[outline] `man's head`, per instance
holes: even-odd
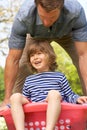
[[[45,11],[49,12],[56,9],[56,8],[61,9],[62,9],[64,2],[64,0],[35,0],[36,5],[38,6],[39,4],[44,10],[45,8]]]
[[[61,12],[62,7],[63,9],[64,0],[35,0],[36,5],[37,7],[38,13],[42,22],[44,26],[49,27],[53,25],[53,22],[54,24],[59,17]]]

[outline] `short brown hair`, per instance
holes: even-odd
[[[47,42],[49,41],[43,40],[31,40],[30,44],[29,42],[28,52],[28,56],[27,59],[28,57],[28,62],[31,70],[33,71],[31,72],[36,72],[36,71],[33,67],[30,62],[30,57],[31,55],[36,53],[36,52],[40,51],[47,54],[49,58],[48,61],[49,59],[49,67],[50,71],[55,71],[55,70],[57,67],[58,66],[56,62],[56,55],[54,51],[52,45],[51,47],[50,43]]]
[[[64,0],[35,0],[36,5],[38,6],[40,3],[41,7],[42,7],[48,12],[53,10],[57,8],[61,9],[62,8],[64,4]]]

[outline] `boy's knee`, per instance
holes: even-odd
[[[19,100],[17,99],[21,99],[21,93],[15,93],[10,97],[10,101],[13,102]]]
[[[48,93],[48,99],[51,98],[52,99],[56,99],[61,100],[61,93],[60,95],[59,91],[55,90],[50,90]]]

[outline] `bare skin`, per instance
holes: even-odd
[[[15,49],[10,49],[9,52],[8,56],[6,60],[5,71],[5,96],[0,108],[0,112],[2,110],[4,110],[8,107],[5,105],[9,103],[9,99],[12,93],[12,92],[16,78],[19,66],[19,61],[21,57],[23,50],[17,49],[19,50]],[[38,6],[38,12],[40,12],[39,16],[40,15],[42,16],[40,16],[42,21],[43,21],[44,26],[48,27],[52,25],[56,20],[59,16],[60,15],[60,11],[59,9],[55,9],[55,10],[49,12],[49,13],[45,11],[45,10],[40,7],[42,6]],[[49,23],[48,17],[49,16],[50,21]],[[56,15],[53,14],[55,13]]]
[[[4,100],[0,106],[0,111],[3,110],[7,109],[6,103],[7,105],[9,102],[10,97],[12,93],[12,91],[16,78],[19,66],[19,61],[21,57],[22,53],[22,50],[13,49],[15,50],[13,50],[12,48],[9,52],[8,56],[6,60],[5,73],[5,95]]]
[[[46,125],[46,130],[54,130],[55,125],[60,114],[61,108],[61,100],[62,98],[60,94],[57,90],[50,90],[48,93],[48,94],[45,100],[46,101],[48,102],[47,112]],[[29,102],[22,94],[18,93],[17,93],[12,95],[10,100],[11,102],[11,111],[15,126],[16,130],[23,130],[25,129],[24,122],[25,117],[23,109],[23,106],[21,106],[27,103],[29,103]],[[49,66],[49,55],[48,57],[47,53],[44,53],[40,51],[36,52],[36,53],[31,55],[29,59],[31,64],[32,64],[32,65],[37,71],[37,73],[45,72],[50,71]],[[20,124],[19,122],[20,119]]]
[[[55,126],[56,123],[59,117],[61,110],[61,100],[62,98],[60,93],[56,90],[50,90],[47,95],[46,99],[44,100],[48,102],[47,112],[46,119],[46,130],[54,130]],[[17,94],[13,94],[10,99],[11,105],[11,111],[14,122],[16,129],[17,130],[23,130],[25,129],[24,122],[25,117],[23,109],[23,105],[27,103],[29,103],[29,101],[21,94],[19,93],[15,93]],[[49,66],[49,56],[48,56],[46,52],[46,54],[40,51],[36,52],[36,53],[31,55],[29,59],[31,64],[32,64],[32,65],[37,71],[37,73],[46,72],[50,71]],[[86,96],[81,96],[83,97],[79,97],[77,100],[78,103],[83,104],[81,103],[85,103],[87,102],[87,98]],[[20,124],[19,122],[20,119]]]
[[[76,49],[79,57],[79,67],[84,81],[85,85],[84,92],[85,90],[85,95],[87,95],[87,42],[75,42]]]
[[[21,57],[23,50],[11,49],[10,48],[8,56],[6,60],[5,73],[5,96],[3,101],[1,105],[0,103],[0,111],[5,109],[7,108],[6,105],[7,104],[9,103],[9,99],[11,95],[13,89],[17,74],[19,66],[19,61]],[[84,88],[85,90],[85,95],[87,95],[87,42],[81,42],[77,41],[79,42],[75,42],[76,47],[79,58],[79,65],[82,76],[86,87]],[[48,27],[50,26],[59,18],[60,14],[60,10],[58,9],[52,10],[54,11],[46,12],[39,4],[38,7],[38,12],[42,21],[44,25],[44,26]]]
[[[60,113],[61,109],[61,103],[60,105],[61,98],[60,94],[56,91],[55,90],[51,90],[51,92],[50,90],[46,99],[47,103],[48,102],[47,114],[46,123],[47,121],[46,130],[54,130],[55,123],[56,123]],[[12,115],[16,129],[17,130],[24,130],[25,126],[24,128],[24,123],[25,115],[24,117],[23,106],[21,105],[28,103],[29,103],[29,101],[19,93],[15,93],[17,94],[13,94],[11,97],[11,109]],[[19,122],[20,119],[20,124]]]
[[[42,22],[45,27],[49,27],[52,26],[55,21],[59,18],[61,11],[61,10],[56,8],[56,9],[49,12],[46,12],[39,4],[38,7],[38,13]],[[54,16],[54,14],[55,14],[55,15]]]

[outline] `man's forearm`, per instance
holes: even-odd
[[[85,95],[87,95],[87,42],[81,42],[77,41],[76,43],[75,41],[75,45],[79,59],[79,67],[81,75],[82,78],[84,83],[83,86],[83,90]]]
[[[18,70],[19,64],[17,61],[16,64],[12,58],[11,60],[8,56],[6,62],[4,77],[5,77],[5,98],[8,99],[9,99],[12,93],[12,92],[16,78]]]
[[[83,54],[85,55],[80,56],[79,60],[79,64],[80,70],[84,83],[85,88],[82,88],[85,90],[83,90],[85,95],[87,95],[87,54]]]

